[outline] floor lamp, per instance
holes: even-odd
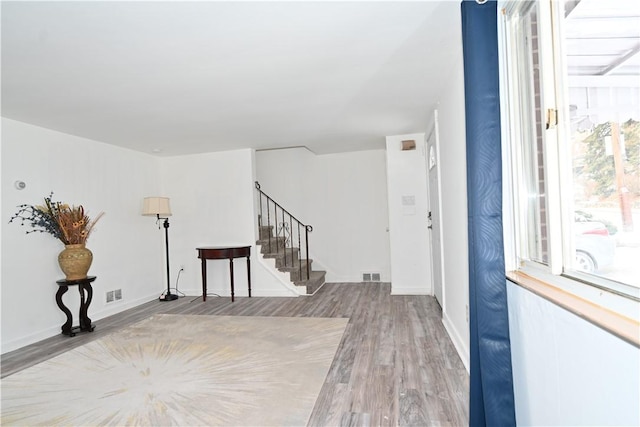
[[[169,222],[168,218],[171,214],[169,198],[163,197],[146,197],[144,199],[142,216],[156,216],[158,223],[162,218],[165,231],[166,262],[167,282],[167,290],[165,294],[160,296],[159,300],[164,301],[171,301],[179,298],[177,294],[171,294],[170,289],[170,283],[169,248],[168,236]]]

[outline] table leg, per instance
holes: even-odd
[[[206,259],[202,257],[201,273],[202,271],[202,293],[203,291],[202,297],[203,301],[206,301],[207,291],[207,278],[206,263]]]
[[[248,286],[248,296],[251,297],[251,282],[250,263],[250,257],[248,254],[247,259],[247,268]]]
[[[84,320],[85,320],[86,313],[85,304],[86,303],[85,298],[84,285],[79,283],[78,288],[80,296],[80,301],[79,320],[80,330],[84,330],[85,324]]]
[[[88,309],[90,304],[92,300],[92,287],[90,283],[79,285],[79,289],[81,298],[80,313],[80,330],[83,331],[93,332],[94,328],[91,324],[91,320],[88,316]],[[87,290],[87,297],[85,302],[84,291]]]
[[[64,304],[62,300],[62,295],[68,291],[68,286],[60,286],[56,294],[56,301],[58,306],[66,315],[67,319],[66,323],[63,324],[61,328],[62,333],[69,336],[75,336],[75,333],[72,332],[72,316],[71,312]]]
[[[231,301],[234,302],[234,273],[233,262],[233,258],[230,258],[230,272],[231,292]]]

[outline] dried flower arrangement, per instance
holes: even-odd
[[[20,226],[29,225],[34,229],[26,231],[26,234],[38,232],[45,232],[50,234],[61,241],[64,245],[79,244],[85,244],[96,223],[104,214],[103,211],[92,220],[87,215],[82,205],[78,206],[71,206],[64,203],[52,201],[53,191],[50,195],[44,198],[45,205],[30,205],[24,204],[18,206],[19,210],[8,222],[20,221]]]

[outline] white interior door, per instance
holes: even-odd
[[[438,126],[438,116],[437,109],[434,113],[434,125],[427,138],[427,151],[426,156],[428,176],[430,217],[430,231],[432,266],[432,270],[434,294],[441,307],[444,307],[444,275],[442,253],[442,237],[440,195],[439,149]]]

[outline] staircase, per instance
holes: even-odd
[[[303,224],[262,191],[257,181],[255,185],[258,193],[260,210],[258,217],[259,239],[256,243],[260,246],[260,251],[263,257],[275,259],[275,265],[278,270],[284,273],[289,273],[289,279],[300,291],[301,295],[313,295],[325,282],[326,271],[313,271],[312,266],[313,261],[308,257],[309,251],[309,233],[314,229],[309,225]],[[301,248],[304,244],[304,250],[301,254]]]

